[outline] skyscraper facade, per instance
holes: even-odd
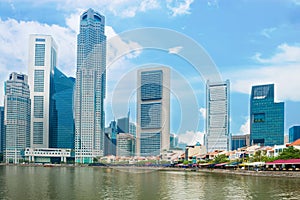
[[[74,107],[75,113],[75,163],[89,163],[93,162],[93,158],[103,155],[104,143],[104,104],[106,81],[106,36],[104,35],[105,17],[91,9],[89,9],[80,16],[80,32],[77,38],[77,69],[76,76],[75,99]]]
[[[205,140],[207,152],[211,152],[215,150],[225,150],[227,151],[231,149],[231,145],[230,126],[229,122],[230,116],[230,88],[229,90],[230,84],[228,80],[224,82],[213,82],[207,81],[206,88],[206,109],[207,107],[206,116],[206,131]]]
[[[122,156],[126,157],[130,157],[135,155],[135,139],[132,134],[126,133],[119,133],[117,136],[117,156],[122,157]]]
[[[53,78],[54,86],[53,93],[51,96],[51,100],[53,105],[51,117],[51,122],[52,126],[50,129],[50,148],[61,148],[74,149],[74,129],[73,106],[73,93],[74,89],[75,79],[71,77],[68,77],[64,74],[57,68],[55,66],[54,71],[54,80]]]
[[[4,107],[2,106],[0,106],[0,153],[3,157],[4,142],[5,138],[4,125]],[[0,160],[1,162],[1,158]]]
[[[274,84],[254,86],[252,88],[250,103],[250,139],[251,145],[258,144],[265,146],[269,146],[280,145],[284,143],[284,102],[276,103],[274,101]]]
[[[117,125],[118,133],[129,133],[129,115],[128,117],[124,117],[117,120]]]
[[[30,94],[28,82],[28,78],[25,74],[11,73],[8,79],[5,84],[5,92],[4,107],[5,109],[4,114],[5,118],[4,122],[5,128],[5,159],[6,163],[19,163],[23,159],[21,155],[21,151],[30,146],[30,113],[31,107]]]
[[[300,126],[293,126],[289,128],[289,142],[291,143],[297,140],[298,139],[300,139]]]
[[[170,146],[170,69],[165,67],[157,67],[155,68],[150,68],[142,69],[138,70],[137,103],[137,114],[136,151],[137,155],[146,156],[158,155],[164,150],[169,150]]]
[[[47,35],[30,35],[29,40],[29,56],[28,75],[29,79],[30,95],[32,103],[31,116],[31,148],[49,148],[50,142],[51,128],[55,126],[53,126],[51,118],[53,117],[54,111],[53,112],[55,102],[53,102],[51,97],[54,91],[54,84],[53,80],[54,74],[54,70],[56,66],[57,58],[57,46],[55,42],[51,36]]]

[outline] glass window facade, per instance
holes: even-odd
[[[34,70],[34,92],[44,92],[44,70]]]
[[[36,144],[43,144],[43,131],[44,127],[43,126],[43,122],[34,122],[33,125],[33,143]]]
[[[141,133],[140,143],[141,147],[140,148],[141,154],[142,156],[146,156],[159,155],[160,154],[161,142],[161,134],[159,133]]]
[[[290,128],[289,131],[289,142],[291,143],[299,139],[300,139],[300,126],[294,126]]]
[[[35,44],[35,66],[44,66],[45,64],[45,44]]]
[[[274,84],[268,84],[270,85],[253,86],[252,89],[250,103],[250,140],[251,144],[258,144],[268,146],[280,145],[284,143],[284,102],[274,103]]]
[[[34,108],[33,106],[34,112],[34,117],[37,118],[43,118],[44,114],[44,97],[42,96],[34,96]]]
[[[146,100],[152,100],[161,99],[162,97],[162,82],[163,72],[160,70],[156,70],[158,71],[152,71],[142,72],[141,75],[141,98],[143,101]]]
[[[51,102],[52,110],[51,114],[50,123],[51,127],[50,128],[51,133],[50,138],[50,148],[67,148],[74,149],[74,130],[73,107],[73,95],[75,80],[74,78],[70,78],[65,76],[59,69],[55,68],[54,73],[54,85],[53,92],[51,98]]]
[[[161,128],[161,116],[162,108],[161,103],[151,103],[147,104],[141,104],[141,120],[140,125],[141,123],[141,128],[145,129],[150,128]]]

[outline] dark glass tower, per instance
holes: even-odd
[[[73,95],[75,80],[74,78],[65,76],[59,69],[55,68],[54,71],[54,77],[53,81],[54,85],[53,93],[51,97],[51,102],[53,103],[51,115],[51,121],[52,127],[50,127],[51,131],[50,138],[50,148],[69,148],[74,149],[74,129],[73,106]]]
[[[280,145],[284,143],[284,102],[276,103],[274,101],[274,84],[265,85],[253,86],[252,89],[250,103],[250,140],[251,144],[258,144],[268,146]]]
[[[300,126],[293,126],[289,128],[289,142],[291,143],[299,139],[300,139]]]

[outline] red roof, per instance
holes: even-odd
[[[266,162],[266,165],[279,164],[300,164],[300,159],[290,159],[286,160],[276,160],[272,162]]]
[[[290,146],[300,146],[300,139],[297,140],[290,144]]]

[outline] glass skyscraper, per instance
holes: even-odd
[[[62,73],[59,69],[55,67],[54,70],[54,80],[53,78],[54,86],[53,93],[51,96],[51,100],[53,103],[52,113],[50,118],[52,126],[50,129],[51,130],[50,135],[50,148],[63,148],[74,149],[74,129],[73,106],[73,93],[74,89],[75,79],[71,77],[68,77]]]
[[[137,137],[136,146],[136,151],[137,155],[146,156],[160,155],[163,150],[169,150],[170,146],[170,69],[165,67],[159,67],[155,68],[149,68],[138,70],[138,75],[137,110],[137,126],[136,139]]]
[[[258,144],[268,146],[280,145],[284,143],[284,102],[274,103],[274,84],[254,86],[252,88],[250,103],[250,139],[251,145]]]
[[[293,126],[289,128],[289,142],[291,143],[299,139],[300,139],[300,126]]]
[[[6,163],[19,163],[23,159],[21,155],[21,151],[30,146],[30,115],[31,105],[29,87],[28,82],[28,78],[25,74],[12,73],[9,77],[5,84],[5,93],[4,106],[5,110],[4,113],[5,119],[4,118],[5,132],[5,159]]]
[[[51,98],[54,92],[54,84],[53,80],[54,76],[54,70],[56,66],[57,58],[57,46],[53,38],[49,35],[30,35],[29,40],[29,61],[28,74],[30,91],[30,95],[32,103],[31,116],[31,148],[48,148],[50,145],[50,136],[52,131],[56,124],[52,124],[53,120],[51,120],[54,116],[55,103]]]
[[[206,116],[206,131],[205,140],[207,152],[212,152],[216,150],[223,150],[227,151],[231,149],[231,141],[229,121],[230,117],[230,106],[229,80],[223,82],[212,82],[208,81],[206,85],[206,109],[207,107]]]
[[[91,9],[89,9],[80,16],[80,32],[77,38],[77,68],[76,77],[75,100],[74,108],[75,112],[75,163],[92,163],[94,158],[103,155],[104,143],[104,104],[106,81],[106,36],[104,35],[105,17]]]
[[[0,106],[0,154],[4,155],[3,154],[4,144],[5,137],[4,132],[5,134],[4,129],[4,107],[2,106]]]

